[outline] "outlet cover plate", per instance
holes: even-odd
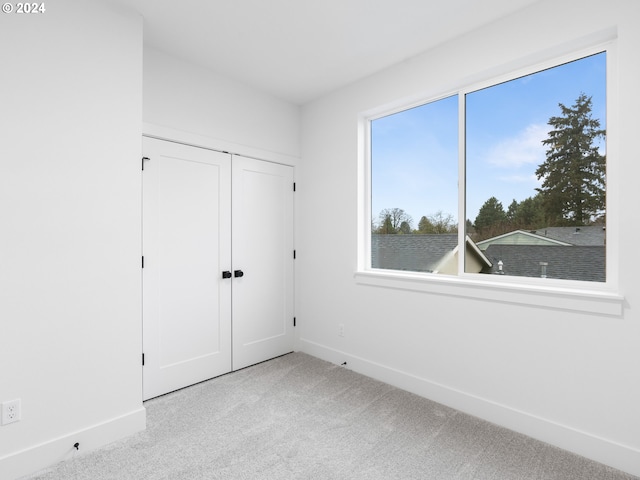
[[[19,421],[21,418],[21,406],[20,399],[14,399],[16,400],[7,401],[2,403],[2,425],[5,425]]]

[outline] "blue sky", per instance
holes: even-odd
[[[473,221],[483,203],[494,195],[506,209],[513,199],[520,201],[534,194],[539,182],[535,177],[535,170],[545,159],[545,147],[541,142],[547,137],[549,117],[561,115],[559,102],[570,108],[582,92],[592,97],[593,108],[592,117],[600,120],[602,128],[606,128],[605,107],[605,83],[606,59],[603,53],[468,94],[466,98],[467,122],[467,217]],[[372,219],[376,221],[381,210],[387,208],[401,208],[413,217],[413,227],[417,228],[420,217],[441,211],[457,219],[458,145],[458,98],[454,96],[372,121]]]

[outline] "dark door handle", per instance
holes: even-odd
[[[231,278],[232,275],[230,271],[223,271],[222,274],[222,278],[224,279]]]
[[[234,277],[243,277],[244,274],[242,270],[235,270],[234,273]]]

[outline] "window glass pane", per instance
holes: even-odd
[[[606,116],[606,54],[605,52],[474,92],[466,95],[466,232],[491,264],[483,267],[479,273],[605,282],[605,242],[606,212],[605,208]],[[473,255],[467,253],[465,267],[477,260]]]
[[[371,121],[371,181],[372,187],[371,210],[371,264],[373,268],[456,274],[457,270],[458,192],[458,96],[453,96]]]

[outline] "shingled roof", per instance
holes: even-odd
[[[485,251],[485,255],[492,261],[493,266],[483,273],[499,273],[498,262],[502,261],[502,268],[505,275],[532,277],[541,277],[543,272],[541,262],[546,263],[546,278],[586,281],[602,282],[606,281],[605,262],[605,249],[603,245],[598,246],[510,245],[492,244]]]
[[[371,239],[372,268],[427,272],[432,272],[444,256],[456,247],[458,239],[457,234],[409,234],[405,235],[397,234],[372,234]]]
[[[528,277],[540,277],[544,275],[548,278],[583,281],[604,282],[606,278],[605,263],[606,256],[605,233],[603,227],[581,227],[576,232],[576,227],[551,227],[535,232],[516,231],[478,243],[479,247],[484,243],[482,252],[485,257],[476,271],[486,274],[499,274],[499,262],[502,262],[502,274],[506,275]],[[371,239],[372,268],[422,272],[433,272],[441,268],[445,257],[457,251],[458,234],[435,234],[431,235],[415,234],[372,234]],[[508,244],[509,240],[516,244]]]
[[[538,235],[578,246],[601,246],[606,244],[606,229],[601,225],[598,226],[563,227],[548,227],[532,232]]]

